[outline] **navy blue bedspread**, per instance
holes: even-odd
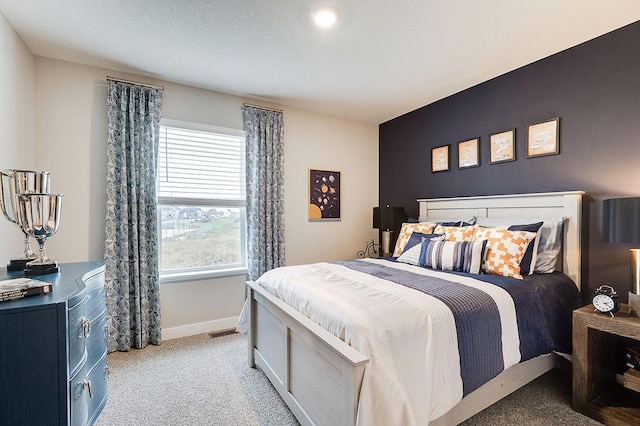
[[[524,319],[535,315],[541,315],[545,325],[550,341],[550,349],[559,352],[568,354],[572,353],[572,311],[582,306],[580,294],[574,282],[567,276],[559,272],[544,274],[535,274],[525,277],[521,280],[491,274],[473,275],[474,278],[502,287],[511,295],[515,302],[518,313],[520,336],[530,336],[529,323]],[[522,362],[539,355],[526,350],[521,342]],[[533,292],[536,297],[526,298]],[[527,299],[531,304],[521,302]]]
[[[502,352],[501,325],[498,309],[491,297],[481,290],[446,280],[387,267],[382,264],[351,260],[333,262],[334,263],[418,290],[437,298],[449,307],[455,319],[460,361],[460,370],[463,383],[463,395],[468,394],[504,370]],[[580,306],[580,295],[573,281],[562,273],[528,275],[522,280],[488,274],[478,275],[450,272],[457,275],[467,276],[502,288],[511,295],[515,305],[520,343],[521,362],[554,351],[571,353],[571,312]]]

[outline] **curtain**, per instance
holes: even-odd
[[[246,187],[248,278],[253,281],[268,270],[284,265],[284,157],[283,112],[245,106],[244,111],[244,124],[246,135],[246,162],[247,172]]]
[[[106,234],[105,250],[107,315],[107,340],[109,352],[118,351],[127,351],[131,348],[142,348],[149,344],[161,344],[156,191],[156,175],[158,143],[163,91],[159,88],[153,88],[109,80],[107,103],[108,113]]]

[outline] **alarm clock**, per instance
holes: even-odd
[[[612,287],[607,285],[602,285],[595,290],[595,294],[592,302],[595,309],[594,312],[608,313],[613,317],[615,313],[619,310],[620,304],[618,299],[618,295]]]

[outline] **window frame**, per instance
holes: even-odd
[[[158,229],[158,256],[159,278],[160,283],[172,283],[233,276],[246,275],[247,271],[247,252],[246,247],[247,243],[246,226],[246,192],[244,200],[226,200],[199,198],[163,197],[157,195],[156,204],[158,211],[157,219]],[[160,211],[161,207],[172,206],[203,206],[221,208],[238,208],[240,216],[240,254],[241,262],[237,264],[229,264],[218,266],[196,267],[162,271],[162,215]],[[195,131],[213,133],[244,138],[246,134],[243,130],[222,127],[198,123],[162,118],[160,127],[170,127]],[[158,177],[157,188],[161,185]],[[159,175],[160,167],[156,167]]]

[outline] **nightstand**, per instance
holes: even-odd
[[[640,393],[627,388],[616,382],[616,339],[627,338],[640,341],[640,318],[628,315],[628,305],[623,304],[613,319],[610,315],[594,312],[593,304],[577,309],[573,313],[573,409],[608,425],[640,425]]]

